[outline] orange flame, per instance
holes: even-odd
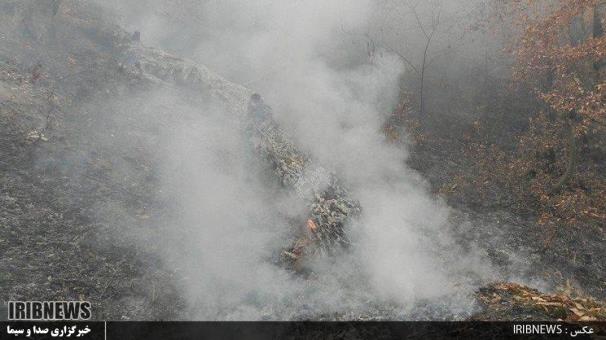
[[[315,222],[312,219],[308,219],[307,222],[307,227],[310,232],[314,232],[316,231],[318,227]]]

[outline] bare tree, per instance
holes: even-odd
[[[436,14],[432,13],[430,28],[426,29],[418,14],[416,10],[416,6],[409,6],[409,7],[414,16],[417,23],[425,38],[425,44],[422,61],[420,73],[419,106],[419,112],[422,116],[425,110],[424,105],[424,93],[425,73],[427,65],[427,59],[429,48],[435,33],[438,29],[440,17],[440,7],[438,7]]]
[[[424,21],[419,13],[418,8],[421,3],[427,5],[426,2],[420,1],[415,3],[407,2],[405,4],[406,12],[401,12],[398,7],[402,21],[411,14],[414,19],[415,25],[415,29],[420,31],[423,41],[423,52],[419,62],[415,63],[414,59],[394,48],[385,45],[385,49],[399,56],[410,68],[414,72],[419,76],[419,86],[418,90],[419,100],[419,114],[422,115],[425,113],[425,94],[426,72],[429,66],[438,55],[430,56],[430,50],[432,42],[438,32],[440,26],[441,4],[439,1],[434,2],[429,6],[431,12],[428,18]]]

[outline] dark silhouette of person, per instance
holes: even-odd
[[[253,119],[255,123],[260,124],[268,121],[271,117],[271,108],[265,104],[262,98],[258,93],[254,93],[249,100],[248,109],[249,116]]]

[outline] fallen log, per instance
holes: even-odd
[[[253,92],[245,87],[228,81],[205,67],[170,55],[158,50],[144,47],[139,44],[132,44],[124,48],[125,62],[122,66],[125,70],[142,80],[154,83],[167,83],[196,90],[223,103],[241,123],[243,130],[248,132],[250,143],[254,144],[255,156],[267,163],[282,186],[294,191],[308,206],[309,213],[300,223],[300,228],[294,228],[298,233],[292,243],[286,247],[282,253],[282,263],[298,271],[303,265],[303,259],[322,254],[332,254],[339,249],[347,248],[350,243],[345,228],[361,211],[360,203],[351,197],[337,176],[314,162],[311,157],[298,150],[269,114],[261,121],[250,111],[249,102]]]
[[[250,137],[255,140],[255,149],[260,158],[268,162],[274,173],[283,186],[291,189],[308,204],[309,212],[305,221],[301,221],[301,228],[295,228],[300,231],[298,236],[294,242],[282,252],[282,258],[286,264],[296,270],[302,269],[304,259],[316,255],[328,255],[349,246],[350,242],[345,232],[345,228],[351,220],[360,214],[361,210],[359,202],[351,197],[336,175],[328,171],[314,162],[311,157],[299,151],[289,140],[272,118],[270,112],[263,114],[261,121],[253,111],[249,109],[248,130],[253,132]]]

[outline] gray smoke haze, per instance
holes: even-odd
[[[355,317],[371,315],[402,319],[465,317],[472,310],[472,291],[479,282],[495,275],[479,251],[459,248],[450,234],[449,207],[431,197],[422,178],[405,165],[406,153],[401,147],[385,145],[380,126],[398,98],[399,78],[406,69],[401,60],[387,51],[366,59],[364,44],[348,43],[348,33],[368,30],[378,3],[369,0],[253,1],[229,0],[225,1],[125,2],[103,2],[118,12],[127,28],[141,30],[144,44],[170,49],[262,94],[274,110],[275,117],[296,144],[342,178],[363,207],[363,217],[348,229],[354,244],[350,253],[315,265],[317,275],[307,280],[295,277],[271,262],[278,250],[286,244],[290,224],[304,213],[306,203],[271,183],[262,173],[263,165],[253,158],[238,121],[221,105],[197,100],[170,90],[144,94],[138,105],[117,102],[127,114],[145,119],[167,115],[170,123],[162,125],[158,151],[161,195],[170,205],[170,215],[160,218],[156,247],[168,266],[176,269],[184,296],[191,302],[188,318],[241,320]]]

